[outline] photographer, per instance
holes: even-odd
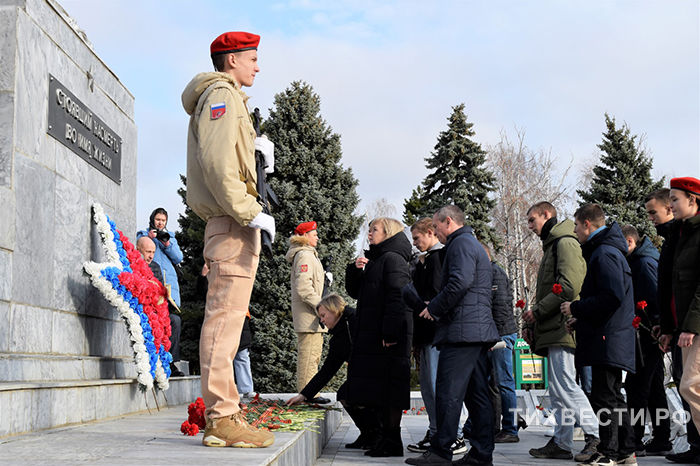
[[[155,254],[153,260],[161,267],[164,277],[164,285],[169,289],[171,298],[179,308],[180,300],[179,286],[175,266],[182,261],[183,255],[177,243],[174,233],[169,232],[166,227],[168,219],[168,215],[166,210],[162,208],[157,208],[150,215],[148,230],[142,230],[137,232],[137,240],[142,237],[147,236],[151,238],[156,246]],[[179,343],[180,335],[173,331],[171,338],[171,353],[173,357],[173,362],[180,361],[179,348]],[[172,365],[173,375],[182,375],[182,373]]]

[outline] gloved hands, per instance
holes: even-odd
[[[275,222],[274,218],[270,215],[260,212],[252,221],[247,225],[252,228],[256,228],[261,229],[267,231],[270,235],[272,243],[274,242],[276,230],[275,229]]]
[[[330,271],[326,271],[328,272],[325,272],[325,276],[328,281],[329,286],[330,285],[333,283],[333,279],[334,279],[333,275]]]
[[[263,154],[265,162],[265,173],[269,174],[274,172],[274,143],[268,139],[266,135],[259,136],[261,137],[256,137],[254,143],[255,149],[259,151]]]

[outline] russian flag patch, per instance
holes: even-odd
[[[212,120],[218,119],[222,117],[226,112],[226,106],[224,102],[220,103],[214,104],[212,104],[210,108],[210,115]]]

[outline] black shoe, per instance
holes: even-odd
[[[423,453],[427,451],[431,444],[430,440],[431,436],[430,435],[430,431],[428,430],[425,436],[422,440],[417,443],[408,445],[407,448],[410,452],[419,453]]]
[[[700,464],[700,452],[692,448],[682,453],[674,453],[665,455],[665,458],[669,461],[676,463],[685,464]]]
[[[646,451],[646,455],[651,456],[665,456],[671,454],[673,449],[673,445],[669,442],[658,442],[653,438],[644,444],[644,450]]]
[[[355,441],[351,443],[346,444],[344,448],[353,449],[361,449],[365,450],[373,448],[377,444],[377,440],[376,435],[368,433],[361,433]]]
[[[313,398],[307,402],[314,404],[326,404],[331,403],[331,400],[327,398],[318,396],[320,397],[317,397]]]
[[[494,439],[494,443],[515,443],[519,442],[520,439],[519,439],[518,435],[506,433],[502,431],[496,435]]]
[[[418,457],[408,458],[404,462],[411,465],[424,466],[445,466],[454,464],[452,461],[442,457],[430,451],[427,451]]]
[[[184,376],[184,373],[177,368],[177,366],[173,363],[171,363],[170,366],[171,373],[170,377],[180,377]]]
[[[527,429],[528,425],[524,418],[522,416],[518,415],[517,420],[517,428],[520,429]]]
[[[590,459],[598,454],[597,448],[600,442],[600,439],[592,435],[586,434],[585,437],[585,445],[581,452],[575,455],[574,460],[578,462],[584,463]]]
[[[468,454],[459,460],[452,462],[452,465],[468,465],[489,466],[493,466],[492,460],[482,460],[475,457],[469,454]]]
[[[458,437],[455,441],[451,446],[452,453],[453,455],[457,455],[465,453],[467,450],[467,446],[463,437]]]
[[[371,449],[364,452],[364,456],[377,457],[403,457],[403,444],[393,441],[386,439],[384,439],[378,443],[378,445]]]
[[[544,447],[538,448],[534,448],[529,450],[529,454],[535,458],[556,459],[563,459],[567,460],[573,458],[571,451],[560,448],[552,438]]]
[[[585,466],[589,465],[594,466],[616,466],[616,461],[603,455],[599,453],[595,453],[595,454],[585,461],[578,463],[581,466]],[[631,457],[634,458],[634,456]],[[637,464],[636,463],[631,464]]]

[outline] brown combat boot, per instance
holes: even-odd
[[[251,426],[247,422],[240,412],[229,417],[225,417],[213,419],[208,419],[204,433],[202,444],[211,447],[221,447],[260,448],[270,446],[274,440],[274,435],[268,431],[261,430]]]

